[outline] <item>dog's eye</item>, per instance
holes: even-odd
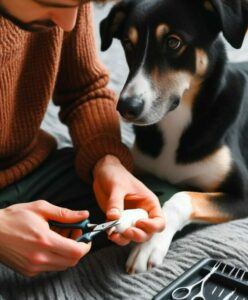
[[[181,39],[179,37],[172,35],[168,37],[167,42],[167,47],[172,50],[179,50],[181,48],[182,44],[183,44]]]
[[[129,52],[133,50],[134,47],[132,43],[129,39],[124,39],[123,42],[123,46],[125,49],[125,50]]]

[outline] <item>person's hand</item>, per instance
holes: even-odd
[[[6,265],[24,275],[29,276],[35,276],[42,272],[51,271],[60,271],[76,265],[81,258],[90,251],[91,244],[79,243],[72,239],[67,238],[55,232],[49,227],[48,220],[52,220],[65,223],[78,222],[89,217],[88,211],[73,211],[55,206],[43,200],[39,200],[31,203],[16,204],[0,210],[0,262]],[[74,232],[74,237],[78,236],[79,232]],[[63,235],[69,232],[62,232]]]
[[[94,169],[94,190],[99,206],[106,214],[107,220],[114,220],[120,218],[122,209],[129,209],[142,208],[147,211],[149,215],[149,219],[137,221],[134,227],[129,228],[123,234],[114,233],[109,238],[116,243],[120,245],[127,245],[130,241],[141,242],[147,241],[151,237],[153,233],[162,231],[164,229],[165,223],[162,211],[157,197],[142,183],[129,172],[125,168],[116,157],[109,155],[101,159],[96,165]]]

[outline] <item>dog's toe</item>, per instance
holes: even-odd
[[[147,263],[150,255],[149,246],[145,244],[137,245],[132,251],[127,261],[126,266],[127,272],[130,274],[139,273],[147,271]]]
[[[149,245],[143,244],[136,247],[135,247],[130,255],[126,264],[126,268],[128,273],[130,274],[146,272],[148,270],[149,270],[154,267],[161,265],[166,253],[165,253],[159,249],[152,247],[154,245]]]
[[[149,269],[156,267],[160,267],[158,266],[162,265],[163,260],[167,253],[168,252],[160,249],[158,249],[154,248],[150,256],[148,261],[148,265]]]
[[[155,234],[150,241],[144,243],[136,246],[131,252],[126,264],[126,269],[129,274],[139,273],[144,272],[158,266],[162,265],[163,260],[167,253],[172,240],[174,234],[165,230],[163,232]]]
[[[127,273],[132,274],[134,273],[134,271],[133,267],[136,259],[139,252],[140,248],[141,245],[138,245],[134,247],[131,252],[126,263],[126,269]]]

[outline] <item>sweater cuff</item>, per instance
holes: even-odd
[[[76,155],[76,160],[75,162],[76,166],[76,170],[79,175],[84,181],[88,182],[92,182],[93,176],[93,170],[97,162],[102,158],[107,155],[112,155],[118,158],[121,162],[124,167],[131,172],[133,171],[133,161],[132,156],[129,149],[118,140],[110,136],[103,135],[88,141],[80,151]]]
[[[82,179],[88,181],[92,181],[92,171],[97,162],[106,155],[115,155],[129,171],[133,171],[133,159],[130,150],[121,142],[120,123],[119,116],[116,110],[116,103],[113,94],[106,90],[105,91],[105,98],[99,98],[88,101],[84,103],[70,114],[69,125],[71,135],[76,151],[76,168],[77,172]]]

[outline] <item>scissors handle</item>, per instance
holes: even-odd
[[[174,300],[178,300],[187,299],[190,294],[191,294],[192,288],[193,287],[180,287],[176,289],[175,289],[172,294],[172,299]]]
[[[190,299],[192,300],[206,300],[206,299],[203,293],[203,285],[199,293],[195,295],[195,296]]]
[[[205,277],[200,280],[189,286],[184,287],[180,287],[174,290],[172,294],[172,299],[174,300],[178,300],[187,299],[190,295],[192,291],[197,285],[201,284],[200,292],[191,299],[192,300],[205,300],[203,293],[204,286],[205,284],[212,275],[212,274],[216,272],[219,267],[221,263],[222,262],[219,262],[215,264],[215,265],[211,270]]]
[[[82,242],[87,243],[91,242],[94,237],[100,232],[98,231],[94,232],[89,229],[91,228],[88,228],[88,224],[90,223],[89,219],[86,219],[86,220],[75,223],[62,223],[54,221],[49,221],[49,225],[52,226],[59,227],[57,228],[72,229],[79,229],[83,230],[83,234],[75,240],[78,242]]]
[[[90,222],[89,219],[86,219],[86,220],[74,223],[64,223],[53,221],[49,221],[49,225],[52,226],[54,226],[60,228],[76,229],[80,229],[83,230],[87,232],[88,228],[87,226],[89,223]]]
[[[87,233],[80,236],[80,237],[75,240],[78,242],[80,242],[87,243],[87,244],[92,241],[93,236],[89,233]]]

